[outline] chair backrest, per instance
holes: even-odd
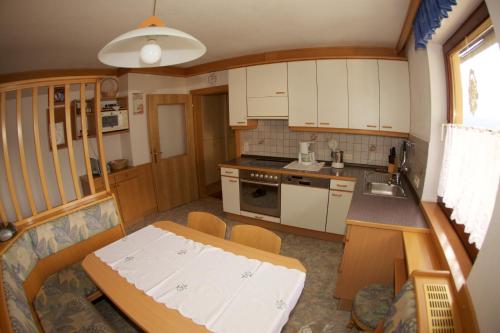
[[[188,215],[188,221],[187,226],[193,229],[221,238],[225,239],[226,227],[225,222],[216,216],[212,214],[205,212],[190,212]]]
[[[238,225],[232,227],[230,240],[241,244],[260,249],[266,251],[278,254],[280,253],[281,243],[281,238],[274,233],[266,229],[257,226],[249,225]]]
[[[413,333],[417,333],[417,315],[416,302],[415,287],[413,278],[409,278],[396,296],[384,321],[383,328],[380,332],[389,333],[402,332]]]

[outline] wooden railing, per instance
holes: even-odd
[[[75,157],[74,140],[73,136],[71,102],[71,88],[76,85],[79,89],[81,132],[83,163],[88,179],[91,196],[96,194],[90,161],[88,127],[86,111],[86,99],[87,87],[94,86],[96,140],[98,155],[106,192],[110,191],[106,167],[102,133],[100,89],[102,76],[79,76],[29,80],[0,84],[0,129],[3,154],[0,157],[5,172],[0,173],[0,187],[6,188],[7,195],[0,196],[0,221],[4,223],[13,222],[19,227],[32,223],[38,217],[48,216],[68,206],[70,202],[77,205],[79,201],[89,201],[83,197],[79,181],[79,174]],[[54,92],[56,87],[64,87],[64,125],[63,131],[68,155],[67,164],[71,178],[71,182],[75,195],[75,199],[69,197],[65,188],[61,164],[67,159],[61,160],[62,149],[58,148],[57,139]],[[40,128],[41,123],[40,114],[40,93],[41,89],[48,90],[48,127],[49,149],[43,149]],[[32,139],[28,139],[23,127],[23,123],[27,117],[26,110],[23,114],[23,93],[31,93]],[[55,182],[49,182],[46,167],[52,160]],[[27,161],[27,146],[33,151],[36,165],[29,165]],[[13,164],[16,154],[12,152],[18,152],[20,174],[15,175],[14,171],[17,166]],[[8,109],[7,98],[15,93],[15,106]],[[7,125],[8,117],[12,117],[15,111],[16,127]],[[51,197],[50,190],[54,193],[53,189],[57,189],[58,198]],[[17,132],[17,145],[12,135],[10,131]],[[22,204],[30,208],[23,212]],[[34,182],[39,182],[39,186],[33,186]],[[40,210],[42,200],[45,206]],[[39,201],[37,209],[36,197]]]

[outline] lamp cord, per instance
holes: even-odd
[[[154,0],[153,15],[154,17],[156,14],[156,0]]]

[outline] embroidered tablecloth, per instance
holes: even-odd
[[[199,243],[165,230],[152,226],[148,226],[95,252],[100,259],[137,288],[158,302],[172,309],[176,309],[184,316],[214,332],[222,333],[247,332],[280,332],[296,304],[304,286],[305,273],[300,271],[237,255],[212,246]]]

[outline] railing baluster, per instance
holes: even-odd
[[[49,86],[49,119],[50,137],[54,166],[56,177],[57,184],[61,199],[62,203],[64,204],[68,203],[66,197],[62,180],[61,169],[59,159],[56,137],[55,121],[54,98],[54,86]],[[67,98],[70,96],[64,96]]]
[[[0,96],[0,119],[2,136],[3,152],[4,161],[5,167],[5,172],[7,177],[7,181],[11,199],[15,212],[17,220],[22,220],[22,214],[18,200],[15,186],[12,175],[12,171],[9,152],[8,144],[7,140],[6,119],[6,95],[3,91]]]
[[[109,182],[107,173],[105,155],[104,151],[102,130],[101,109],[101,98],[100,94],[101,86],[101,82],[98,78],[95,85],[95,99],[96,107],[95,105],[96,110],[95,114],[96,128],[96,136],[99,153],[100,164],[102,173],[102,176],[104,180],[106,191],[110,192]]]
[[[81,199],[82,197],[79,182],[77,169],[74,156],[72,132],[71,112],[70,105],[70,85],[66,83],[65,88],[65,117],[66,131],[67,145],[69,158],[70,166],[74,188],[77,199]]]
[[[84,158],[88,180],[90,190],[91,194],[95,194],[95,188],[90,161],[89,149],[88,140],[88,127],[86,111],[86,103],[85,88],[86,90],[85,84],[80,84],[80,112],[81,118],[82,138]]]
[[[52,207],[48,191],[45,170],[40,143],[39,120],[39,113],[38,106],[39,108],[38,91],[38,87],[33,87],[32,97],[33,128],[34,139],[35,145],[35,151],[42,190],[43,195],[46,203],[47,209],[51,209]]]

